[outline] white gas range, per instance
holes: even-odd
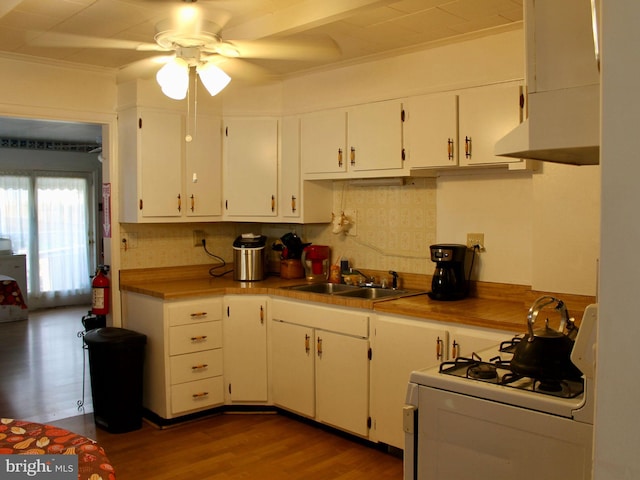
[[[405,444],[404,457],[404,480],[517,480],[591,479],[592,462],[595,344],[597,305],[590,305],[585,311],[571,355],[571,360],[583,374],[583,379],[546,383],[512,374],[509,367],[515,342],[508,340],[495,348],[480,352],[469,358],[443,363],[438,367],[415,371],[410,376],[404,413]]]

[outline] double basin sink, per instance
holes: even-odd
[[[391,298],[417,294],[422,292],[415,291],[375,287],[348,285],[344,284],[322,283],[315,283],[311,284],[307,284],[285,287],[286,289],[303,292],[330,295],[337,295],[343,297],[359,298],[370,300],[377,300],[387,298]]]

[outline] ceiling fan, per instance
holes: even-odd
[[[336,58],[341,54],[338,46],[330,37],[324,36],[293,35],[252,40],[230,40],[225,38],[223,28],[233,15],[217,6],[235,3],[225,0],[201,0],[201,3],[210,3],[216,6],[216,11],[205,10],[197,4],[197,0],[143,0],[159,4],[176,3],[172,16],[156,24],[154,43],[143,43],[127,40],[90,37],[54,32],[42,32],[34,36],[31,43],[38,46],[57,47],[132,49],[144,52],[162,52],[166,55],[149,57],[132,63],[120,69],[119,82],[145,75],[157,70],[156,79],[165,95],[176,100],[185,99],[190,81],[190,72],[194,71],[212,97],[225,88],[231,79],[230,74],[241,78],[253,80],[265,80],[272,76],[268,70],[249,62],[253,59],[310,60]]]

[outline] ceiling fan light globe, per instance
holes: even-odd
[[[220,68],[210,63],[205,63],[207,64],[199,65],[196,69],[198,74],[205,87],[211,96],[215,96],[227,86],[232,79]]]
[[[156,74],[156,79],[161,88],[163,93],[170,98],[178,100],[183,100],[186,96],[189,84],[189,68],[187,63],[180,58],[176,58],[163,66]]]

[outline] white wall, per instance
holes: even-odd
[[[597,396],[595,426],[595,480],[627,480],[640,478],[640,431],[638,427],[637,410],[640,403],[640,383],[633,377],[638,364],[638,340],[640,336],[640,322],[637,315],[640,310],[640,221],[638,217],[640,165],[637,144],[637,131],[640,114],[640,96],[637,91],[640,78],[640,31],[637,27],[637,20],[640,16],[640,3],[635,0],[608,0],[602,3],[602,141],[601,146],[602,184],[602,237],[600,270],[597,384]]]

